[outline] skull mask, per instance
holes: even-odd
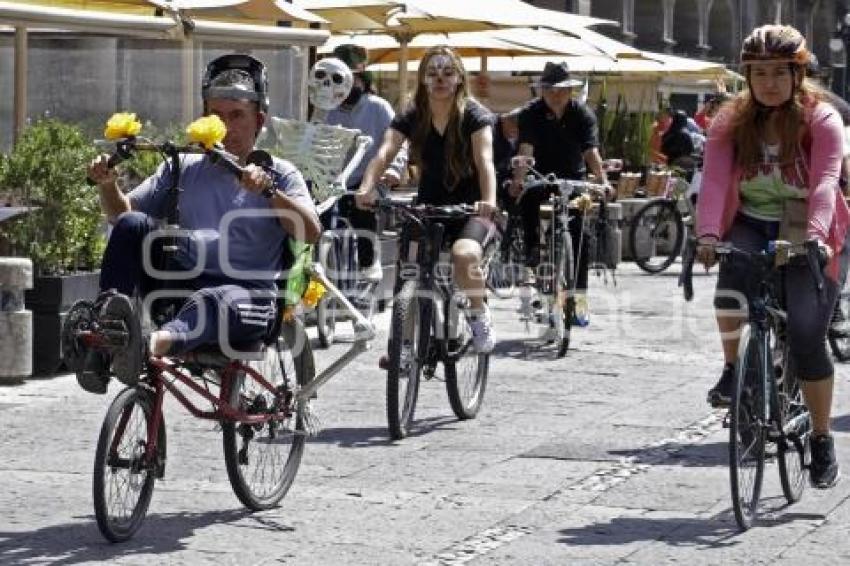
[[[311,103],[318,108],[324,110],[331,110],[337,108],[348,96],[353,84],[353,75],[349,67],[339,59],[330,57],[323,59],[315,63],[309,74],[308,87],[309,98]]]

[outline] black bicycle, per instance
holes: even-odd
[[[741,257],[754,268],[753,280],[757,290],[748,300],[748,319],[741,331],[731,406],[724,423],[729,429],[729,455],[732,502],[736,521],[742,530],[748,529],[756,519],[763,480],[767,442],[775,443],[782,491],[789,504],[799,500],[803,492],[808,461],[807,453],[811,427],[809,411],[804,403],[796,371],[789,359],[786,332],[787,315],[785,309],[784,271],[789,264],[807,264],[819,288],[823,285],[823,257],[816,241],[795,245],[783,241],[770,242],[767,252],[751,253],[728,243],[719,243],[713,246],[720,262],[724,262],[735,256]],[[680,283],[687,301],[693,297],[692,274],[696,244],[694,239],[686,246]]]
[[[471,330],[462,311],[467,308],[467,299],[452,282],[452,270],[444,237],[447,225],[463,221],[476,214],[471,205],[436,206],[389,199],[380,199],[376,206],[400,213],[402,225],[398,268],[388,350],[387,409],[389,431],[392,438],[401,439],[408,435],[412,425],[421,377],[434,379],[438,362],[444,365],[446,390],[453,413],[461,420],[475,418],[482,404],[488,375],[489,354],[477,353],[473,350]]]

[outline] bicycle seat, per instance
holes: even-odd
[[[191,361],[202,365],[217,366],[224,366],[234,359],[224,352],[219,343],[204,344],[179,356],[186,361]],[[235,342],[230,344],[230,348],[241,355],[237,359],[250,360],[262,359],[262,355],[266,343],[262,340],[255,341]]]

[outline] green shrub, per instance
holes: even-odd
[[[10,154],[3,159],[0,168],[0,193],[8,193],[14,200],[39,209],[17,219],[0,225],[0,235],[8,241],[13,255],[29,257],[33,260],[37,274],[60,274],[72,271],[93,269],[98,266],[105,245],[104,226],[97,189],[86,185],[86,167],[97,151],[78,126],[51,119],[41,119],[26,128]]]

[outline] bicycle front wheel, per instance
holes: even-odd
[[[120,393],[110,405],[99,435],[94,464],[93,483],[93,497],[96,521],[102,534],[111,542],[122,542],[131,538],[142,524],[152,497],[155,479],[164,465],[165,441],[165,423],[161,420],[157,442],[157,461],[151,462],[145,458],[146,449],[151,441],[150,430],[154,405],[150,392],[141,388],[127,388]]]
[[[408,435],[413,419],[417,399],[422,366],[426,353],[430,331],[429,300],[417,295],[417,281],[405,281],[393,305],[389,351],[389,368],[387,376],[387,412],[389,433],[392,439],[401,439]]]
[[[776,385],[773,391],[774,398],[773,409],[776,414],[775,420],[782,428],[777,453],[780,481],[783,493],[789,504],[799,501],[805,488],[806,476],[805,468],[806,450],[811,429],[809,412],[803,400],[802,394],[797,376],[788,356],[788,346],[783,342],[778,342],[775,351],[775,363]]]
[[[735,383],[730,411],[729,430],[730,483],[734,515],[740,528],[744,531],[751,526],[756,516],[764,473],[766,432],[765,427],[765,409],[764,384],[767,352],[764,338],[752,333],[748,324],[743,329],[736,366]]]
[[[565,230],[561,237],[557,255],[557,279],[559,283],[555,286],[556,294],[553,308],[554,318],[553,322],[560,331],[560,338],[556,357],[561,358],[565,356],[569,348],[576,304],[576,267],[571,235]]]
[[[445,368],[445,380],[447,392],[451,408],[457,417],[462,420],[472,419],[476,416],[482,404],[488,375],[489,363],[489,355],[475,352],[472,345],[472,332],[466,317],[460,315],[460,310],[452,304],[453,316],[456,324],[458,338],[449,342],[449,354],[444,364]]]
[[[285,412],[286,418],[273,419],[261,424],[250,424],[231,422],[222,422],[224,457],[229,480],[235,494],[242,504],[254,511],[275,507],[286,494],[293,483],[299,467],[305,445],[305,404],[290,400],[290,394],[300,384],[307,384],[313,377],[314,369],[309,340],[300,322],[296,320],[284,323],[279,340],[266,348],[264,359],[249,364],[274,387],[277,394],[273,393],[242,372],[234,374],[228,401],[231,407],[252,414]]]
[[[665,199],[657,199],[649,202],[636,212],[629,229],[629,240],[634,261],[643,270],[652,274],[660,273],[668,268],[675,260],[682,248],[685,230],[682,217],[677,207],[677,202]]]

